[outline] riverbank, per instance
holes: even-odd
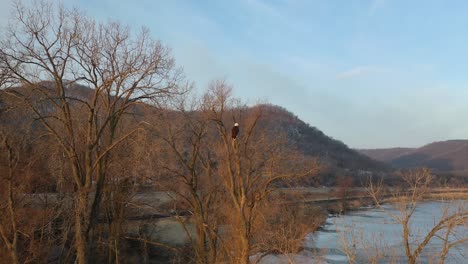
[[[404,263],[408,262],[404,247],[401,224],[397,222],[390,215],[399,215],[398,208],[391,204],[387,204],[382,208],[368,207],[351,210],[344,214],[328,217],[322,228],[315,232],[309,234],[304,240],[304,249],[296,254],[270,255],[260,261],[259,264],[287,264],[292,260],[296,263],[329,263],[336,264],[349,263],[351,258],[356,263],[371,263],[375,261],[379,263]],[[454,210],[462,207],[467,208],[467,200],[445,200],[431,201],[427,200],[420,202],[409,223],[412,227],[409,240],[413,247],[420,244],[424,237],[445,214],[448,205]],[[446,258],[444,263],[464,263],[463,253],[468,251],[468,242],[462,242],[468,237],[468,230],[462,225],[451,228],[448,243],[454,243],[456,239],[463,241],[452,248]],[[448,229],[444,229],[439,232],[440,236],[433,236],[418,258],[421,263],[439,262],[444,244],[444,233]]]
[[[307,231],[303,237],[305,242],[307,236],[311,234],[328,232],[334,233],[328,228],[333,220],[347,215],[352,215],[366,209],[375,204],[364,188],[352,188],[343,196],[338,189],[326,188],[295,188],[278,190],[268,202],[276,205],[274,216],[269,215],[268,219],[272,219],[273,223],[264,223],[263,227],[255,226],[257,235],[263,239],[268,235],[265,230],[281,230],[286,229],[301,232]],[[162,263],[171,259],[177,254],[190,254],[187,245],[189,239],[186,233],[187,231],[195,238],[195,231],[190,219],[190,211],[175,211],[176,196],[169,192],[146,192],[135,193],[126,207],[127,213],[124,234],[128,248],[141,247],[148,247],[147,258],[152,259],[159,259]],[[452,200],[457,199],[468,200],[468,189],[454,189],[438,188],[427,194],[423,199],[436,200]],[[58,197],[54,194],[32,194],[24,196],[24,201],[28,203],[30,207],[39,207],[45,204],[53,204],[63,201],[71,203],[71,196]],[[188,230],[184,230],[176,218],[175,214],[182,215]],[[398,200],[389,192],[390,198],[384,200],[385,205]],[[299,247],[294,246],[294,251],[284,251],[283,253],[300,251],[306,248],[299,243]],[[275,238],[275,243],[287,243],[289,238],[285,237],[282,241]],[[262,248],[257,248],[252,254],[262,253]],[[277,255],[283,259],[289,254]],[[259,209],[269,210],[270,206],[266,206]],[[135,256],[135,262],[139,262],[139,256]],[[265,244],[273,240],[266,240],[261,242]],[[300,213],[295,208],[302,208]],[[298,213],[293,217],[292,211]],[[297,259],[299,263],[304,259]],[[266,215],[266,211],[260,215]],[[290,222],[291,219],[297,222]]]

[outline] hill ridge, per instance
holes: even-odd
[[[455,172],[459,174],[468,174],[468,139],[449,139],[451,140],[436,141],[417,148],[392,148],[370,149],[358,149],[359,152],[377,160],[388,163],[389,164],[396,168],[403,168],[426,167],[433,169],[436,172],[447,173],[451,173]]]

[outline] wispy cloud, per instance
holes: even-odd
[[[386,3],[386,0],[372,0],[370,5],[369,12],[370,15],[374,15],[377,11],[385,7]]]
[[[362,76],[385,72],[384,71],[384,69],[374,66],[359,66],[348,70],[341,72],[336,75],[336,79],[340,80],[354,78]]]

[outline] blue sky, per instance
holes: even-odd
[[[170,46],[179,65],[183,66],[188,77],[195,82],[196,88],[202,90],[214,79],[225,79],[234,86],[235,95],[250,103],[265,101],[283,106],[298,115],[301,119],[354,148],[371,148],[404,146],[415,147],[439,140],[468,138],[468,1],[348,0],[206,0],[144,0],[140,1],[108,0],[65,0],[66,5],[79,7],[100,20],[119,20],[136,29],[142,26],[148,27],[154,36]],[[1,8],[0,23],[5,26],[8,10]],[[9,6],[10,0],[0,0],[1,7]]]

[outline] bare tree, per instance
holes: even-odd
[[[280,135],[272,139],[267,137],[267,133],[262,133],[259,127],[263,110],[261,106],[254,107],[247,112],[246,107],[241,105],[238,101],[231,96],[231,88],[222,81],[218,81],[213,83],[204,97],[204,113],[213,124],[217,132],[213,140],[217,144],[216,151],[219,167],[219,176],[223,190],[226,194],[230,218],[230,232],[233,240],[230,257],[232,262],[239,263],[249,263],[249,257],[252,251],[253,233],[253,225],[255,220],[259,215],[259,206],[262,206],[273,190],[277,188],[278,183],[316,174],[320,167],[315,159],[309,160],[286,147],[286,139]],[[232,139],[230,133],[233,123],[239,123],[241,131],[236,140]]]
[[[254,263],[259,263],[263,257],[273,254],[280,254],[286,256],[290,263],[294,263],[294,256],[303,249],[304,240],[306,236],[316,230],[324,222],[324,215],[320,213],[320,209],[314,205],[302,203],[305,200],[296,198],[293,202],[285,203],[285,201],[280,199],[272,199],[268,202],[267,206],[263,206],[259,209],[261,216],[257,218],[255,225],[254,236],[254,240],[255,246],[260,253]]]
[[[337,186],[336,197],[340,199],[341,207],[344,211],[346,211],[348,206],[347,203],[347,199],[349,198],[350,194],[351,188],[353,185],[353,179],[349,176],[339,176],[341,177],[337,177]]]
[[[461,226],[466,227],[468,224],[468,208],[466,208],[466,204],[464,202],[457,204],[447,200],[443,210],[442,216],[446,219],[443,229],[438,233],[434,233],[434,237],[440,239],[442,242],[442,247],[438,257],[439,257],[439,263],[444,263],[450,251],[454,249],[456,246],[466,244],[468,241],[468,237],[462,232],[458,231]],[[450,217],[458,214],[458,217]]]
[[[40,1],[31,8],[23,6],[20,2],[16,3],[12,26],[7,31],[0,44],[0,56],[3,72],[8,72],[7,82],[19,88],[6,90],[10,96],[20,99],[29,106],[50,136],[54,138],[61,147],[71,170],[75,190],[74,195],[74,234],[78,263],[87,263],[93,259],[90,250],[93,246],[92,232],[97,222],[111,155],[116,146],[128,139],[139,127],[123,130],[120,124],[127,114],[132,113],[141,102],[156,102],[179,92],[178,85],[181,80],[181,72],[174,67],[174,61],[169,53],[169,49],[151,38],[148,31],[144,29],[137,35],[131,34],[128,28],[116,22],[99,23],[75,10],[69,10],[46,1]]]
[[[192,249],[195,263],[219,263],[226,254],[224,242],[220,237],[219,227],[222,223],[222,211],[223,189],[220,184],[217,160],[213,142],[214,130],[210,120],[205,117],[201,110],[203,106],[196,97],[191,98],[186,97],[174,107],[178,111],[167,111],[162,117],[166,120],[172,120],[164,123],[168,124],[164,127],[154,128],[159,132],[162,143],[159,147],[163,148],[160,153],[167,153],[166,157],[160,157],[162,172],[167,179],[159,182],[164,188],[176,194],[179,206],[175,211],[177,221],[181,224]],[[189,213],[190,221],[178,215],[179,208]],[[195,226],[195,233],[190,232],[190,225]]]
[[[401,177],[408,188],[401,192],[395,193],[391,201],[394,205],[396,209],[396,213],[382,207],[381,201],[383,196],[383,187],[382,182],[376,183],[369,180],[368,189],[369,193],[378,207],[383,209],[387,214],[401,225],[402,229],[402,237],[404,248],[408,263],[416,263],[421,254],[430,241],[437,238],[442,239],[443,243],[442,251],[440,255],[440,262],[443,263],[450,249],[459,244],[466,242],[467,237],[456,237],[453,241],[454,227],[465,224],[468,219],[468,210],[462,206],[454,209],[449,206],[438,220],[436,220],[428,232],[424,234],[417,234],[412,229],[410,223],[413,216],[420,202],[423,200],[430,190],[429,186],[432,178],[433,177],[429,169],[424,168],[420,169],[414,169],[401,173]],[[441,232],[446,235],[440,236]],[[411,238],[418,237],[417,240]]]

